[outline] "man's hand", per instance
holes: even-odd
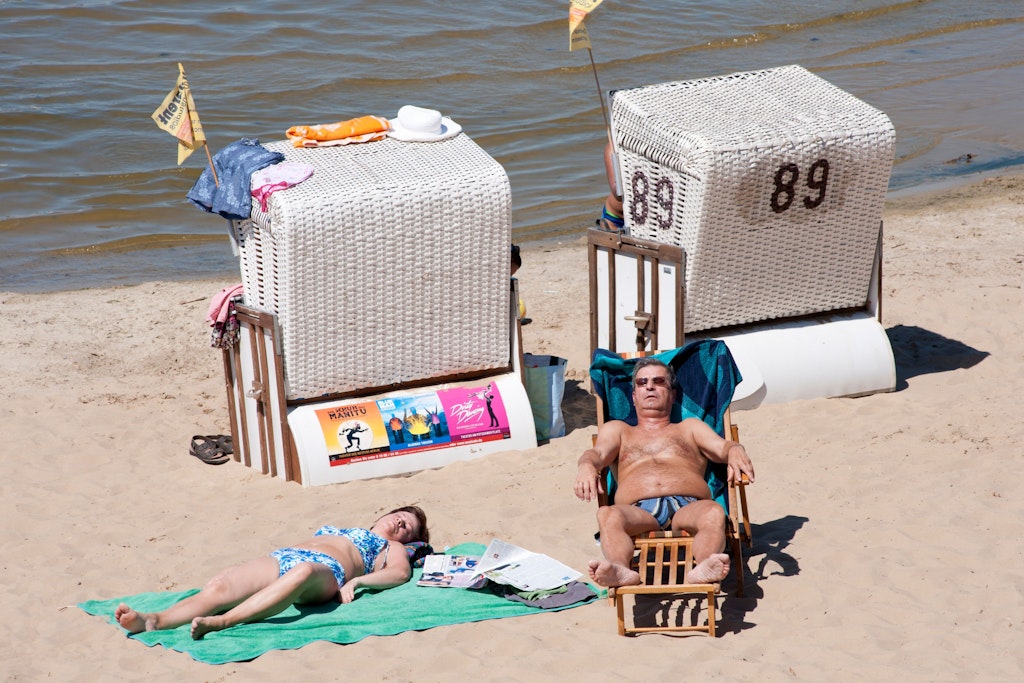
[[[588,462],[583,462],[579,464],[578,471],[574,486],[574,492],[577,498],[585,502],[589,502],[595,499],[599,493],[604,493],[604,488],[597,471],[593,464]]]
[[[727,454],[727,477],[729,482],[735,482],[741,480],[741,474],[745,474],[752,484],[755,478],[753,465],[742,444],[735,442],[730,442],[729,448]]]

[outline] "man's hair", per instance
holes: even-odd
[[[631,377],[631,383],[635,386],[636,377],[640,370],[646,367],[660,367],[665,369],[669,379],[669,387],[678,397],[680,394],[680,389],[676,375],[669,366],[657,358],[649,357],[644,357],[637,360],[634,366]]]
[[[419,507],[414,505],[408,505],[389,511],[385,516],[390,514],[402,512],[409,512],[415,516],[419,525],[419,534],[413,541],[421,541],[425,543],[429,543],[429,539],[430,533],[427,524],[427,520],[425,512]]]

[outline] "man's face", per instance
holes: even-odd
[[[670,407],[674,398],[674,393],[671,386],[671,377],[666,368],[659,366],[646,366],[641,368],[634,379],[633,386],[634,403],[638,408],[651,408],[656,409]]]

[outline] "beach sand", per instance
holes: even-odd
[[[1021,580],[1024,483],[1014,474],[1024,461],[1024,423],[1018,415],[1024,358],[1024,176],[1009,175],[889,201],[885,211],[883,323],[893,343],[899,376],[896,392],[853,399],[819,399],[765,406],[733,415],[759,475],[749,494],[755,544],[746,556],[748,596],[722,596],[719,637],[649,635],[628,639],[616,635],[614,610],[604,600],[561,612],[452,626],[341,645],[316,643],[295,651],[272,651],[251,662],[214,666],[197,663],[187,655],[127,640],[119,629],[74,607],[80,601],[199,586],[217,570],[305,536],[321,524],[368,525],[383,511],[410,502],[426,507],[436,547],[500,538],[554,557],[582,571],[596,555],[594,505],[578,502],[570,492],[577,458],[597,430],[587,376],[589,329],[585,241],[524,249],[519,280],[532,324],[523,328],[524,349],[569,359],[565,404],[568,434],[533,450],[504,453],[404,476],[305,489],[234,463],[212,467],[187,454],[191,435],[226,433],[229,429],[220,352],[210,347],[204,318],[209,298],[231,281],[198,281],[36,295],[0,293],[0,429],[3,453],[0,498],[3,502],[0,667],[4,680],[266,680],[426,681],[659,680],[670,670],[693,680],[835,681],[899,676],[902,681],[1016,681],[1024,669],[1024,593]]]

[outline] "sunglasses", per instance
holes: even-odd
[[[649,383],[653,386],[660,387],[666,387],[670,386],[669,378],[660,375],[658,376],[637,378],[634,383],[636,387],[646,387]]]

